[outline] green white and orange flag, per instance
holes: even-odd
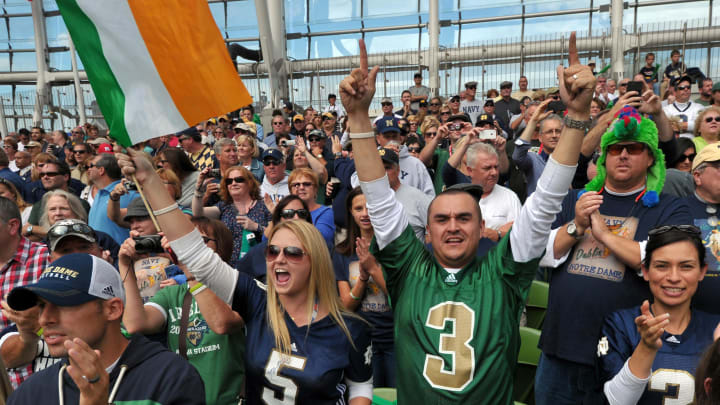
[[[214,116],[224,114],[251,103],[252,99],[239,77],[230,58],[220,32],[210,12],[207,0],[57,0],[58,6],[84,67],[100,108],[109,126],[111,136],[125,147],[159,136],[180,131]]]

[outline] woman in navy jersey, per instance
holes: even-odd
[[[640,306],[615,312],[606,318],[598,346],[598,354],[604,381],[604,394],[610,404],[659,404],[671,399],[678,404],[691,404],[695,397],[695,382],[692,375],[703,351],[713,342],[713,333],[720,320],[720,316],[708,314],[691,308],[691,300],[706,272],[705,249],[700,238],[700,230],[690,225],[673,225],[655,228],[649,232],[645,258],[642,265],[643,278],[648,282],[653,298],[653,302],[644,301]]]

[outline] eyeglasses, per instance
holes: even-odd
[[[706,117],[705,120],[706,123],[710,123],[714,120],[716,122],[720,122],[720,116],[716,116],[714,117]]]
[[[668,232],[674,230],[679,231],[695,236],[700,236],[701,232],[699,228],[693,225],[665,225],[653,229],[648,232],[648,236],[651,237],[657,236]]]
[[[687,85],[688,86],[678,86],[677,85],[676,90],[681,90],[679,91],[690,89],[691,86]]]
[[[263,161],[264,166],[280,166],[282,163],[276,160],[272,159],[273,160],[269,159]]]
[[[203,236],[202,238],[205,244],[206,244],[212,241],[217,243],[217,240],[206,236]]]
[[[449,115],[452,114],[448,111],[443,111],[439,114],[444,115]]]
[[[280,216],[284,219],[293,219],[296,214],[299,218],[306,219],[309,217],[309,211],[304,209],[300,209],[296,210],[292,209],[285,209],[281,211]]]
[[[40,173],[40,177],[54,177],[59,175],[62,173],[56,172],[42,172],[44,173]]]
[[[88,152],[85,150],[73,150],[73,154],[84,154]]]
[[[301,248],[292,246],[287,246],[281,249],[281,248],[275,245],[268,245],[265,253],[267,261],[276,261],[282,251],[285,257],[288,261],[297,262],[301,261],[306,254]]]
[[[93,229],[89,226],[83,223],[77,223],[70,225],[64,225],[58,224],[50,228],[47,234],[48,239],[53,239],[58,238],[65,235],[69,233],[79,233],[85,235],[91,235],[94,239],[96,235]]]
[[[239,177],[231,178],[227,178],[226,184],[231,184],[236,183],[241,184],[246,182],[246,180],[244,177],[238,176]]]
[[[431,103],[428,105],[433,106],[441,106],[441,104],[437,103]]]
[[[419,153],[421,150],[421,148],[419,147],[408,147],[408,151],[412,153]]]
[[[384,102],[386,103],[381,103],[381,106],[392,106],[392,103]]]
[[[159,163],[163,164],[168,163],[168,160],[159,160]]]
[[[313,186],[313,183],[309,182],[299,182],[291,184],[291,187],[296,188],[302,187],[307,188]]]
[[[631,155],[639,155],[645,150],[646,146],[644,143],[633,143],[631,144],[614,144],[607,147],[607,153],[613,156],[617,156],[621,154],[623,150],[627,150],[627,153]]]
[[[691,162],[692,162],[696,156],[696,153],[694,153],[687,155],[683,155],[684,159],[680,160],[683,161],[687,159]]]
[[[282,125],[285,123],[283,122],[272,122],[272,125]]]

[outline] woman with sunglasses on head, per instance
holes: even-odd
[[[698,153],[706,146],[711,143],[718,142],[720,139],[720,107],[716,106],[711,106],[699,113],[699,114],[695,122],[694,131],[695,137],[692,139],[695,144]]]
[[[605,319],[598,347],[598,354],[604,382],[604,394],[610,404],[658,404],[672,398],[675,403],[690,404],[694,399],[695,383],[692,376],[700,356],[713,341],[713,334],[720,321],[720,315],[709,314],[692,308],[691,303],[699,283],[705,276],[707,269],[705,258],[706,252],[698,228],[690,225],[671,225],[656,228],[648,232],[648,237],[642,269],[643,278],[647,281],[653,298],[651,304],[647,299],[640,306],[614,312]]]
[[[242,319],[229,306],[210,291],[199,291],[198,282],[191,277],[182,285],[165,285],[145,305],[138,288],[138,281],[131,265],[137,258],[134,239],[128,238],[121,247],[118,266],[125,290],[125,309],[123,313],[123,324],[130,334],[140,333],[145,335],[164,334],[169,348],[189,361],[198,371],[203,380],[207,404],[216,405],[237,404],[244,380],[245,339]],[[232,252],[230,232],[221,222],[203,217],[193,217],[191,220],[207,246],[223,260],[229,260]],[[192,275],[183,264],[179,264],[184,273]],[[182,334],[184,342],[180,341]]]
[[[265,234],[268,235],[273,227],[281,222],[292,220],[303,220],[312,224],[312,218],[310,212],[306,203],[296,195],[289,195],[280,200],[273,211],[271,222],[265,230]],[[262,241],[251,248],[238,264],[237,269],[243,272],[265,284],[267,283],[266,278],[267,273],[265,256],[265,252],[268,242],[265,236]]]
[[[333,247],[334,243],[335,225],[333,211],[331,207],[322,205],[317,202],[317,198],[318,190],[320,190],[318,176],[314,171],[308,168],[296,168],[290,174],[288,178],[288,183],[291,194],[300,197],[307,205],[311,213],[313,225],[319,230],[329,247]]]
[[[215,206],[203,207],[203,200],[205,180],[211,170],[208,168],[201,172],[197,180],[197,189],[192,203],[193,215],[219,219],[231,230],[233,237],[233,251],[229,264],[235,268],[239,261],[250,248],[259,242],[263,232],[271,218],[271,214],[260,196],[260,186],[250,171],[242,166],[234,166],[227,169],[221,180],[219,193],[220,201]]]
[[[181,148],[165,148],[158,155],[158,167],[172,170],[181,181],[182,189],[182,194],[177,203],[186,207],[191,206],[196,185],[199,173],[186,153]]]
[[[389,304],[384,276],[381,268],[368,248],[373,237],[373,228],[367,210],[365,197],[360,187],[356,187],[347,196],[345,207],[348,220],[347,237],[338,244],[333,254],[333,262],[339,293],[345,307],[356,312],[371,324],[371,328],[373,359],[373,382],[376,387],[395,387],[395,365],[392,311]]]
[[[268,281],[267,287],[227,265],[203,243],[201,236],[165,193],[151,192],[161,184],[145,157],[130,150],[132,157],[119,154],[119,162],[126,176],[134,174],[145,190],[150,190],[147,197],[151,206],[156,208],[158,221],[178,258],[196,278],[232,307],[243,319],[247,332],[246,345],[251,348],[246,354],[246,399],[249,404],[276,402],[311,404],[337,404],[347,395],[350,405],[370,405],[372,396],[372,380],[370,339],[368,325],[353,314],[344,309],[337,293],[330,256],[321,234],[310,224],[304,221],[293,220],[279,223],[271,231],[266,252]]]
[[[254,137],[248,134],[239,134],[235,139],[237,146],[238,164],[251,171],[258,182],[262,182],[264,177],[263,163],[257,159],[260,153],[257,142]]]

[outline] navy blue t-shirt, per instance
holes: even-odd
[[[720,293],[720,225],[717,218],[720,214],[720,205],[714,204],[707,204],[699,200],[694,194],[684,199],[688,205],[693,219],[693,224],[701,230],[701,237],[706,248],[706,255],[705,260],[708,266],[707,272],[704,278],[699,284],[698,289],[693,299],[693,306],[700,310],[715,314],[720,314],[720,307],[717,298]],[[715,207],[716,213],[712,215],[706,211],[708,206]]]
[[[372,327],[371,332],[372,341],[373,345],[380,345],[383,347],[392,347],[393,343],[393,316],[388,297],[371,278],[367,284],[366,290],[361,302],[357,310],[358,314],[369,322]],[[348,282],[352,288],[356,283],[360,273],[358,255],[346,256],[333,251],[332,258],[336,280]]]
[[[547,314],[540,342],[540,346],[544,353],[567,360],[591,366],[595,364],[597,342],[603,320],[608,315],[617,310],[638,305],[650,297],[648,285],[635,269],[628,268],[606,249],[604,245],[595,239],[588,228],[583,238],[576,243],[565,263],[551,272],[549,301]],[[612,195],[604,191],[600,211],[611,231],[630,240],[639,241],[646,240],[648,230],[660,225],[691,223],[691,219],[687,205],[682,200],[662,194],[659,204],[651,208],[644,207],[641,201],[636,201],[640,193],[624,197]],[[575,204],[578,198],[578,192],[571,192],[566,197],[552,229],[558,228],[575,218]]]
[[[720,316],[693,310],[689,324],[681,335],[673,335],[665,331],[662,336],[662,345],[657,354],[652,365],[652,374],[645,390],[637,405],[649,405],[671,403],[692,403],[694,398],[694,374],[696,366],[705,349],[713,342],[713,331],[720,320]],[[597,346],[601,383],[610,380],[621,370],[624,364],[631,356],[641,339],[640,335],[633,319],[641,315],[640,306],[613,312],[606,318],[602,327],[602,335]]]
[[[264,285],[241,272],[238,276],[232,307],[245,321],[247,332],[246,346],[253,349],[246,352],[246,397],[249,404],[273,403],[334,404],[338,403],[347,389],[344,379],[356,382],[365,382],[372,377],[370,333],[368,325],[360,319],[345,315],[344,320],[352,336],[352,343],[329,315],[309,325],[297,327],[288,314],[284,316],[292,343],[292,355],[288,358],[275,349],[275,339],[268,323],[266,311],[266,290]]]
[[[247,252],[243,258],[241,258],[236,267],[237,270],[244,273],[253,278],[265,284],[266,282],[266,265],[265,250],[267,246],[267,240],[263,238],[261,242],[254,246]]]

